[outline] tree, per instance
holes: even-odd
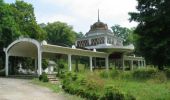
[[[4,66],[4,55],[3,48],[7,46],[21,34],[19,30],[18,24],[16,22],[13,16],[10,16],[14,13],[11,10],[11,6],[8,4],[4,3],[4,1],[2,0],[0,0],[0,60],[2,61],[0,65],[3,66]]]
[[[130,20],[131,21],[135,21],[139,23],[135,31],[135,33],[139,36],[137,42],[137,49],[140,54],[144,56],[147,61],[157,66],[158,66],[158,68],[162,70],[164,67],[165,66],[170,65],[170,33],[169,35],[170,29],[170,9],[169,4],[170,6],[170,1],[168,0],[136,0],[138,1],[137,10],[140,12],[133,12],[129,13],[131,17]]]
[[[46,35],[46,32],[37,24],[36,19],[34,13],[34,9],[32,5],[27,3],[26,2],[17,0],[15,3],[11,4],[13,15],[12,15],[15,19],[15,20],[18,24],[19,25],[19,29],[23,36],[24,36],[36,39],[41,40],[45,39]]]
[[[84,34],[81,32],[80,32],[76,34],[76,38],[80,38],[84,37]]]
[[[59,22],[56,22],[52,23],[48,23],[44,28],[44,30],[48,33],[47,36],[47,41],[52,44],[60,45],[65,46],[69,46],[73,45],[76,39],[76,34],[77,34],[74,30],[73,32],[73,28],[65,23]]]
[[[115,25],[111,27],[112,30],[114,34],[118,37],[123,39],[123,43],[126,44],[131,44],[132,42],[133,34],[134,28],[130,29],[125,27],[121,27],[120,25]],[[130,39],[131,39],[131,40],[130,41]]]
[[[4,63],[5,56],[3,50],[3,48],[8,46],[11,42],[15,40],[20,36],[25,36],[40,40],[43,40],[46,36],[46,34],[44,30],[40,28],[40,27],[37,23],[35,17],[33,8],[31,4],[25,3],[27,2],[17,0],[15,3],[11,4],[6,3],[2,0],[0,0],[0,66],[5,66],[4,65],[3,61]],[[12,63],[14,62],[15,56],[14,58]],[[3,67],[0,67],[1,68]]]

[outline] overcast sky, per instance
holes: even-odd
[[[137,4],[136,0],[23,0],[25,1],[32,4],[34,8],[36,19],[38,23],[44,23],[58,21],[65,22],[72,26],[76,32],[82,32],[85,34],[88,30],[89,32],[90,25],[97,21],[97,12],[99,8],[100,10],[100,20],[103,22],[108,24],[108,27],[110,27],[116,24],[118,24],[125,27],[135,27],[137,24],[135,22],[131,22],[131,24],[128,19],[131,17],[128,14],[128,12],[132,12],[137,10],[135,8]],[[14,0],[4,0],[4,1],[9,3],[14,2],[16,1]]]

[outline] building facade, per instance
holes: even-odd
[[[108,28],[107,24],[104,23],[99,20],[99,16],[98,19],[98,21],[94,23],[94,24],[90,26],[90,30],[85,34],[85,36],[76,40],[75,44],[77,48],[82,48],[92,50],[105,52],[109,54],[109,60],[111,64],[117,68],[125,70],[127,67],[127,69],[131,69],[135,68],[132,66],[140,67],[145,66],[145,61],[143,57],[135,57],[135,55],[133,53],[134,49],[134,45],[133,44],[127,45],[123,45],[123,39],[117,36]],[[97,59],[94,60],[95,64],[94,65],[93,64],[94,68],[97,68],[103,66],[99,64],[102,60]],[[96,62],[96,61],[100,62],[98,63]]]

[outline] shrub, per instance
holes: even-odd
[[[131,71],[126,71],[128,72],[125,71],[119,74],[119,78],[123,79],[128,80],[133,78],[132,73]]]
[[[99,75],[100,75],[101,78],[108,78],[109,76],[109,72],[107,71],[101,71]]]
[[[44,82],[48,82],[49,80],[46,73],[44,72],[43,71],[42,75],[39,76],[39,80]]]
[[[118,89],[113,86],[106,86],[105,90],[104,95],[99,98],[102,100],[135,100],[135,97],[131,95],[127,94],[126,94],[122,92]]]
[[[146,68],[148,69],[144,68],[139,69],[135,70],[134,69],[133,76],[134,78],[139,79],[148,79],[154,77],[152,76],[156,76],[154,75],[159,71],[157,69],[153,68]]]
[[[165,71],[167,78],[170,78],[170,68],[166,69]]]
[[[110,74],[111,78],[115,78],[115,77],[119,76],[120,72],[118,70],[114,69],[110,71]]]
[[[62,88],[63,88],[65,92],[72,94],[74,94],[80,96],[89,100],[120,100],[125,100],[123,99],[130,100],[135,100],[135,99],[132,95],[128,95],[121,92],[119,90],[112,86],[106,86],[108,87],[104,88],[104,83],[105,85],[103,78],[102,80],[99,76],[92,74],[88,74],[87,77],[82,77],[82,76],[78,74],[72,73],[68,72],[70,73],[66,73],[64,78],[63,80],[63,84]]]
[[[167,78],[165,73],[163,72],[159,72],[155,74],[154,79],[156,83],[160,83],[167,82]]]

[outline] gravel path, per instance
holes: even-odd
[[[54,93],[47,88],[35,85],[30,83],[30,80],[20,79],[4,78],[0,78],[0,100],[66,100],[66,98],[60,94]]]

